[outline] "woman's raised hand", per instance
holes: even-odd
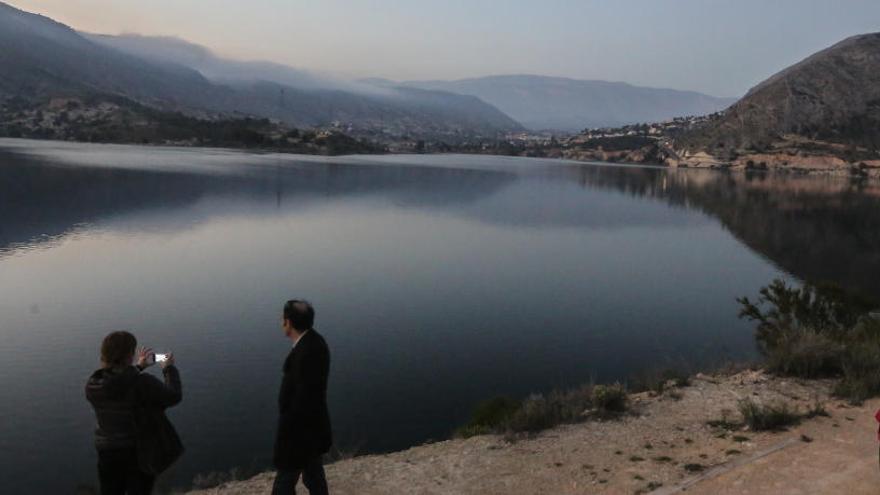
[[[155,354],[152,348],[143,347],[139,347],[136,354],[137,356],[137,363],[136,363],[139,368],[144,369],[154,364],[155,364]]]

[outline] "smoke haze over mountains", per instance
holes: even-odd
[[[661,121],[682,116],[709,114],[724,109],[749,87],[737,82],[742,92],[731,95],[722,86],[703,80],[717,71],[732,89],[735,79],[772,62],[774,68],[761,72],[761,79],[781,66],[774,61],[798,53],[814,39],[803,23],[787,22],[771,35],[784,37],[761,45],[765,21],[785,15],[791,21],[810,19],[826,8],[779,10],[785,0],[768,5],[750,26],[748,41],[726,32],[729,24],[713,22],[715,31],[707,34],[699,21],[711,15],[728,15],[729,21],[751,14],[747,2],[717,3],[707,10],[705,3],[677,2],[674,20],[656,3],[613,7],[585,1],[577,6],[549,1],[540,12],[515,0],[493,9],[477,0],[466,13],[460,5],[411,6],[388,0],[379,5],[396,8],[378,13],[357,2],[328,1],[316,6],[264,0],[251,2],[217,1],[206,11],[204,3],[155,1],[144,12],[135,6],[89,0],[66,2],[21,0],[15,4],[81,21],[69,27],[48,17],[23,13],[9,25],[34,39],[33,45],[10,40],[6,58],[33,71],[7,72],[7,93],[62,84],[83,85],[168,109],[266,117],[299,127],[334,125],[369,137],[404,136],[452,141],[493,136],[525,129],[569,132],[589,128]],[[857,0],[847,1],[852,8],[827,12],[822,37],[858,28],[875,11],[880,17],[880,7]],[[224,45],[190,42],[208,33],[219,34],[249,50],[231,50]],[[683,80],[667,86],[638,84],[645,80],[661,81],[671,72]],[[481,77],[454,77],[468,71],[475,57],[481,57]],[[578,37],[567,31],[578,16],[585,21]],[[595,24],[601,18],[620,29],[597,38],[608,27]],[[589,78],[554,77],[553,73],[597,74]],[[393,77],[407,74],[447,74],[441,78]],[[103,9],[99,20],[73,15]],[[38,80],[47,69],[65,80]],[[699,86],[719,89],[705,92],[674,89]],[[93,34],[125,31],[135,28],[147,34]],[[557,30],[540,24],[552,14]],[[368,78],[344,77],[368,70]],[[744,60],[741,52],[761,49]],[[728,65],[727,70],[711,71],[719,63]],[[165,36],[148,35],[160,29]],[[546,49],[551,56],[535,56]],[[479,44],[470,37],[480,33]]]
[[[452,80],[502,74],[535,74],[592,80],[623,81],[635,85],[697,91],[715,96],[738,97],[780,67],[787,66],[847,36],[876,30],[880,15],[880,3],[873,0],[782,0],[771,2],[756,0],[623,2],[550,0],[544,2],[479,0],[465,2],[382,0],[324,0],[320,2],[292,2],[285,0],[152,0],[148,2],[123,2],[112,0],[12,0],[16,7],[46,15],[82,31],[112,34],[135,33],[181,37],[235,59],[268,60],[324,73],[338,73],[349,79],[380,77],[396,80]]]

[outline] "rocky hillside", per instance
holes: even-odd
[[[0,2],[0,96],[3,100],[42,101],[52,97],[82,96],[98,93],[125,96],[133,100],[159,108],[187,110],[211,106],[230,110],[234,106],[230,101],[234,95],[227,89],[213,85],[196,71],[169,64],[157,64],[134,58],[90,42],[68,27],[45,17],[21,11]]]
[[[872,33],[849,38],[782,71],[753,88],[744,98],[700,127],[676,139],[674,145],[678,160],[671,160],[671,164],[696,165],[731,164],[735,166],[762,167],[837,168],[860,165],[879,158],[880,142],[880,33]]]

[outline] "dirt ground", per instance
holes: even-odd
[[[658,396],[639,394],[632,396],[633,413],[619,420],[563,426],[530,438],[508,439],[493,435],[428,444],[392,454],[357,457],[326,466],[331,492],[338,495],[503,495],[680,493],[699,494],[880,494],[880,469],[878,465],[877,426],[873,416],[880,403],[877,399],[856,408],[829,398],[831,382],[778,379],[753,370],[726,377],[697,376],[688,387],[674,389]],[[803,412],[821,402],[829,416],[817,416],[781,433],[756,433],[743,428],[728,429],[707,423],[719,420],[738,422],[737,401],[748,397],[760,402],[785,400]],[[266,473],[251,479],[192,494],[261,494],[270,492],[272,473]]]
[[[797,442],[772,454],[721,473],[713,478],[694,485],[687,493],[721,495],[768,493],[777,494],[842,494],[855,495],[880,494],[880,467],[878,463],[878,444],[876,436],[877,424],[873,417],[874,413],[880,406],[880,400],[873,400],[860,407],[829,409],[832,414],[832,419],[822,418],[806,423],[794,432],[806,434],[814,440],[809,443]],[[671,491],[662,493],[678,493]]]

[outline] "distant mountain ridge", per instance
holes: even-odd
[[[575,131],[593,127],[615,127],[630,124],[661,121],[684,116],[709,114],[723,109],[735,102],[737,98],[720,98],[696,92],[634,86],[626,83],[529,75],[499,75],[452,81],[409,81],[401,84],[410,87],[447,91],[476,96],[506,113],[529,129]]]
[[[382,88],[324,77],[311,72],[272,62],[231,60],[216,56],[207,48],[175,38],[132,35],[117,36],[85,34],[88,39],[115,50],[150,61],[187,67],[198,72],[214,83],[232,88],[245,100],[247,111],[301,126],[320,126],[336,123],[351,125],[353,132],[372,132],[394,136],[413,135],[443,139],[472,135],[494,136],[499,133],[521,129],[520,124],[497,109],[475,97],[440,91],[431,91],[402,87]]]

